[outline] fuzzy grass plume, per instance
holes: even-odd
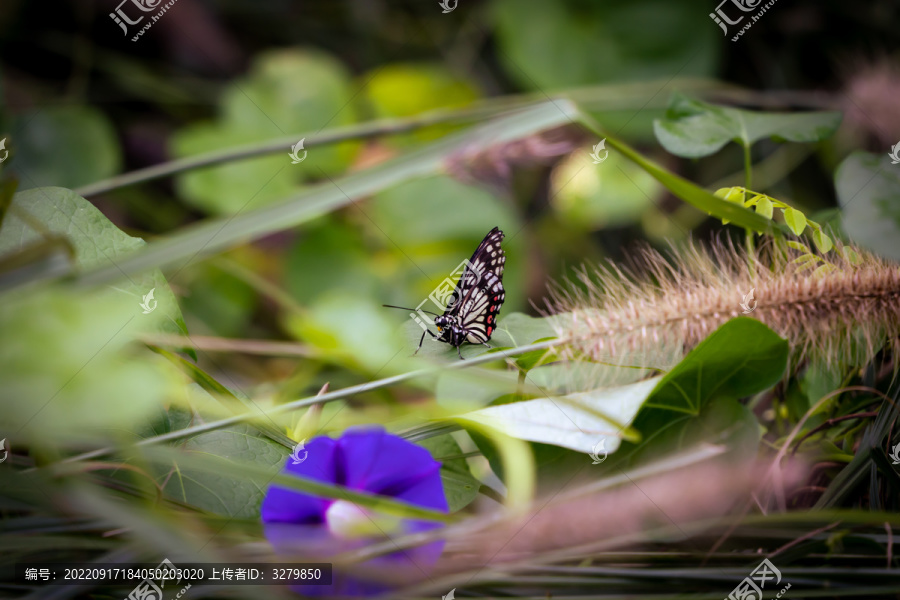
[[[717,242],[707,249],[695,244],[673,251],[668,259],[655,250],[641,249],[632,268],[626,269],[610,264],[593,269],[583,268],[578,275],[579,283],[559,284],[552,289],[550,306],[557,335],[569,342],[567,348],[570,358],[582,355],[596,362],[668,368],[682,351],[692,348],[727,320],[740,316],[758,319],[790,342],[797,359],[816,358],[831,364],[862,364],[888,343],[897,361],[900,342],[900,267],[854,247],[842,246],[823,256],[807,254],[776,241],[751,255],[729,243]]]

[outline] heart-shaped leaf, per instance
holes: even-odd
[[[728,321],[711,334],[687,355],[684,360],[662,378],[646,404],[647,408],[656,408],[682,413],[697,415],[704,404],[713,398],[721,396],[736,399],[767,389],[781,378],[786,367],[789,347],[787,342],[763,324],[751,318],[740,317]]]
[[[22,251],[49,235],[65,238],[74,250],[73,265],[77,272],[105,266],[115,267],[122,259],[147,245],[142,239],[127,235],[106,218],[95,206],[69,189],[54,187],[30,189],[15,195],[0,228],[0,257],[6,257]],[[163,274],[158,268],[144,273],[132,275],[115,286],[115,290],[132,298],[140,317],[156,321],[159,330],[179,334],[185,333],[186,329],[178,303]]]
[[[445,494],[451,513],[460,510],[472,502],[477,496],[481,483],[472,476],[465,458],[459,457],[463,452],[450,434],[439,436],[424,439],[416,443],[429,450],[433,458],[442,462],[441,472],[440,472]]]
[[[236,476],[226,471],[217,472],[209,469],[202,469],[176,464],[167,468],[159,478],[167,495],[180,501],[210,512],[227,516],[248,518],[257,516],[268,481],[263,478]],[[185,445],[184,451],[213,455],[241,463],[251,463],[270,470],[273,476],[290,452],[281,445],[262,436],[249,426],[236,427],[203,434],[190,439]]]
[[[790,113],[758,112],[713,105],[676,94],[671,102],[665,119],[654,120],[654,130],[658,140],[670,153],[683,157],[694,158],[713,154],[732,140],[748,147],[760,139],[770,138],[777,141],[816,142],[830,137],[841,123],[841,112],[829,111]]]

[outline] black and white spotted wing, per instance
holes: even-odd
[[[481,273],[488,272],[492,273],[502,280],[502,276],[505,264],[505,253],[500,244],[505,237],[503,232],[495,226],[485,237],[473,254],[469,261],[472,268]]]
[[[505,299],[505,293],[501,279],[491,272],[483,274],[482,284],[468,291],[457,315],[461,328],[465,333],[468,343],[478,344],[488,342],[496,326],[496,318]]]
[[[447,343],[456,348],[461,360],[460,346],[464,343],[487,344],[496,328],[496,318],[505,299],[505,293],[502,283],[502,276],[505,264],[505,254],[501,246],[504,235],[496,226],[483,239],[464,268],[444,313],[440,315],[435,314],[434,323],[440,335],[433,333],[412,313],[423,330],[416,352],[421,348],[426,334],[430,335],[437,341]],[[411,310],[400,306],[384,305],[389,307]]]
[[[505,264],[505,253],[500,245],[505,235],[496,227],[489,232],[476,249],[456,287],[453,297],[455,301],[446,310],[444,317],[454,317],[465,341],[478,344],[487,342],[496,328],[496,318],[505,299],[505,291],[502,284],[502,276]]]
[[[447,308],[445,315],[457,315],[468,299],[467,295],[478,289],[483,285],[486,274],[493,274],[499,280],[501,296],[502,294],[502,276],[505,264],[505,253],[501,246],[505,234],[495,226],[485,237],[476,249],[466,265],[464,271],[457,284]],[[492,288],[496,282],[491,281]]]

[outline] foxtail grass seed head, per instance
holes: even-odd
[[[633,269],[625,270],[613,264],[582,268],[576,281],[553,286],[549,303],[557,335],[568,342],[566,346],[570,359],[581,355],[598,362],[666,368],[682,350],[689,350],[727,320],[741,316],[758,319],[790,342],[796,359],[817,358],[828,364],[862,364],[889,343],[896,362],[900,329],[900,267],[857,248],[842,246],[812,261],[803,258],[803,253],[776,242],[750,255],[732,244],[719,242],[706,249],[696,244],[673,250],[668,257],[652,249],[641,249]]]

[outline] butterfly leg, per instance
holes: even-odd
[[[456,347],[458,354],[460,360],[464,360],[465,359],[461,356],[460,347],[461,346],[456,346]]]
[[[424,338],[426,333],[430,334],[433,338],[436,338],[437,336],[429,330],[425,329],[420,339],[420,341],[415,352],[414,353],[415,356],[419,350],[422,346],[424,341]]]

